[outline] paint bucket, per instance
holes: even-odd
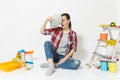
[[[110,62],[108,63],[109,71],[109,72],[113,72],[113,73],[117,72],[117,63],[115,62]]]
[[[104,71],[108,71],[108,61],[100,61],[100,70]]]
[[[107,40],[108,38],[108,33],[104,32],[101,32],[100,35],[100,40]]]
[[[26,51],[25,53],[26,65],[29,66],[33,65],[33,50],[29,51]]]

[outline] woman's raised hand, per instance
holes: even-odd
[[[52,17],[48,17],[46,20],[51,22],[52,20],[53,22],[53,18]]]

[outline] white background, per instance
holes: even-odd
[[[35,57],[39,57],[43,59],[45,58],[44,53],[44,49],[43,44],[44,46],[44,41],[49,40],[50,40],[50,36],[46,36],[42,35],[39,31],[42,24],[47,17],[58,13],[62,13],[66,12],[70,14],[71,15],[72,29],[77,32],[78,38],[78,50],[76,54],[75,53],[76,58],[78,58],[82,60],[89,54],[93,51],[96,45],[97,40],[99,37],[99,32],[100,30],[98,26],[99,26],[99,24],[103,23],[107,24],[113,21],[117,23],[119,26],[120,22],[120,8],[119,10],[120,4],[119,6],[120,2],[119,0],[0,0],[0,58],[5,59],[9,59],[13,58],[16,54],[18,50],[22,49],[29,50],[34,50],[34,55]],[[49,29],[49,24],[47,26]]]
[[[30,50],[34,50],[34,54],[35,62],[34,68],[28,71],[27,71],[23,68],[18,69],[9,73],[4,72],[0,71],[0,80],[34,80],[32,79],[41,80],[56,80],[54,79],[61,80],[73,80],[77,78],[77,79],[86,80],[90,79],[91,80],[120,80],[120,68],[118,64],[119,69],[117,73],[111,73],[108,71],[102,71],[95,68],[91,69],[87,69],[83,67],[83,65],[82,64],[78,70],[70,70],[58,69],[51,77],[47,77],[44,75],[46,71],[46,69],[44,69],[40,68],[40,63],[45,62],[44,47],[43,48],[44,42],[44,41],[49,40],[50,40],[50,36],[45,36],[40,33],[40,28],[45,19],[49,16],[51,16],[55,14],[67,12],[71,15],[72,29],[77,32],[78,38],[78,49],[74,56],[75,57],[81,60],[83,60],[82,63],[85,64],[84,60],[86,61],[88,60],[85,60],[87,56],[90,57],[95,48],[97,41],[99,38],[99,32],[101,32],[101,29],[99,28],[99,24],[108,24],[114,21],[115,22],[119,25],[120,25],[120,0],[0,0],[0,62],[3,62],[4,60],[8,61],[12,59],[16,55],[17,51],[21,49]],[[49,28],[49,24],[48,23],[47,28]],[[85,76],[88,75],[87,77]]]

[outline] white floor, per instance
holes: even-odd
[[[45,62],[43,61],[42,61],[38,58],[34,60],[34,67],[30,70],[25,70],[25,68],[21,68],[13,71],[11,72],[6,72],[0,71],[0,80],[120,80],[120,67],[118,67],[118,71],[116,73],[112,73],[107,71],[101,71],[100,69],[92,68],[88,68],[84,66],[84,61],[82,61],[82,63],[81,67],[77,70],[73,70],[57,69],[57,71],[51,76],[45,76],[45,71],[46,73],[47,67],[46,69],[40,68],[40,66],[41,62]],[[1,63],[1,59],[0,61]],[[120,66],[119,64],[118,66]]]

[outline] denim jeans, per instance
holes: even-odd
[[[53,48],[53,47],[50,41],[46,41],[44,45],[45,52],[46,58],[47,59],[52,58],[54,62],[55,63],[56,63],[61,59],[65,57],[65,55],[57,54]],[[74,58],[69,58],[67,61],[59,65],[58,64],[58,68],[69,69],[78,69],[81,63],[80,60],[72,59]]]

